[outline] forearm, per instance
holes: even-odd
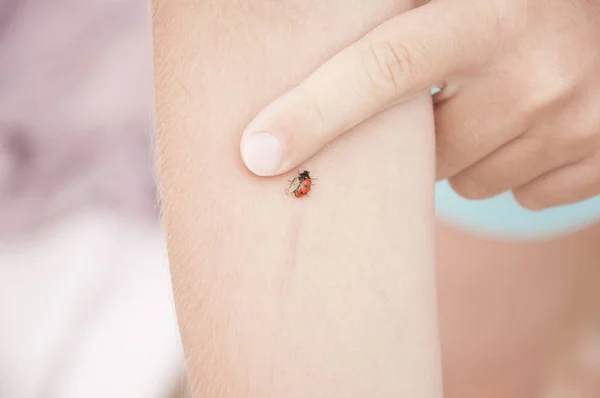
[[[193,388],[199,396],[216,397],[436,397],[441,396],[433,251],[433,127],[430,101],[426,96],[381,114],[328,147],[305,165],[318,180],[309,198],[298,199],[283,193],[292,175],[266,179],[253,176],[244,168],[239,155],[239,138],[245,126],[261,107],[305,76],[321,62],[397,9],[398,1],[335,1],[310,3],[305,1],[197,1],[155,2],[155,51],[160,185],[178,315]]]

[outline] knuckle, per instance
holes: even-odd
[[[544,138],[545,143],[548,150],[567,152],[572,155],[578,155],[588,153],[592,149],[600,145],[600,118],[596,117],[596,112],[592,110],[582,102],[576,101],[572,101],[568,108],[560,112],[556,112],[551,119],[553,123],[553,126],[546,125],[539,135]]]
[[[569,100],[575,93],[579,84],[578,77],[560,67],[556,67],[555,70],[542,74],[545,76],[530,76],[530,82],[534,82],[530,85],[522,103],[524,113],[534,115],[551,110],[557,106],[561,106],[564,102]]]
[[[396,96],[402,94],[412,81],[415,74],[415,67],[413,54],[408,47],[400,43],[393,43],[389,41],[374,41],[368,45],[366,68],[372,84],[373,88],[386,96]]]
[[[600,117],[598,117],[595,107],[591,104],[582,103],[571,108],[572,115],[569,115],[569,124],[571,124],[572,133],[568,134],[572,143],[577,146],[584,146],[588,147],[591,145],[595,146],[600,144]],[[565,126],[566,130],[570,126]]]
[[[313,100],[307,100],[305,103],[306,108],[305,109],[304,116],[314,122],[312,129],[313,130],[320,133],[326,130],[327,121],[321,105],[317,101]]]

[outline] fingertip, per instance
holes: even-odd
[[[249,170],[259,176],[275,176],[288,172],[309,158],[329,141],[336,132],[330,128],[324,128],[323,115],[314,104],[314,93],[310,90],[302,89],[296,87],[274,100],[259,112],[246,128],[241,138],[241,155],[244,163]]]
[[[513,192],[513,196],[516,202],[523,208],[530,211],[535,212],[539,212],[551,206],[545,204],[540,201],[535,197],[531,195],[521,193],[517,188]]]
[[[270,176],[278,174],[279,169],[282,163],[283,151],[281,140],[273,132],[249,132],[244,134],[241,143],[241,154],[243,162],[250,171],[259,176]]]

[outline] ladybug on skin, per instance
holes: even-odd
[[[312,185],[312,179],[310,176],[309,172],[305,170],[299,174],[292,180],[288,189],[287,188],[287,193],[293,193],[295,197],[299,198],[306,196],[310,192]]]

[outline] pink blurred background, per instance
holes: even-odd
[[[3,0],[0,4],[0,325],[0,398],[127,397],[170,397],[178,384],[184,368],[172,302],[165,247],[158,219],[150,146],[152,127],[152,72],[150,2],[138,0]]]

